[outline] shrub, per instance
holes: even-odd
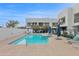
[[[72,39],[74,38],[74,35],[73,34],[69,34],[66,32],[65,31],[62,35],[62,36]]]

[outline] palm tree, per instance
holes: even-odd
[[[6,27],[10,28],[14,28],[18,23],[19,25],[19,22],[14,20],[10,20],[6,23]]]

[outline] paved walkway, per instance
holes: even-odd
[[[47,45],[33,45],[29,46],[28,44],[28,46],[22,45],[18,46],[8,45],[7,43],[7,39],[4,43],[4,41],[0,41],[0,45],[2,45],[2,47],[0,49],[0,55],[8,55],[11,56],[9,55],[14,56],[29,56],[27,55],[34,56],[73,56],[71,55],[75,56],[78,55],[79,57],[79,49],[77,49],[66,43],[65,42],[65,38],[62,37],[62,40],[58,40],[54,39],[57,37],[55,36],[51,37],[49,39],[49,44]],[[1,44],[1,42],[2,42],[2,43]]]

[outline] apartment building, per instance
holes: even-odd
[[[27,22],[26,26],[29,27],[38,26],[43,27],[41,26],[45,27],[43,26],[49,26],[53,29],[54,33],[56,31],[56,27],[57,21],[56,19],[48,18],[27,18],[27,20],[26,18]]]
[[[79,32],[79,4],[75,4],[74,6],[63,10],[58,14],[57,20],[60,20],[61,25],[60,25],[62,29],[63,32],[64,30],[68,32],[69,33],[74,33],[72,34],[77,33]]]

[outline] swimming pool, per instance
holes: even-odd
[[[14,41],[10,42],[10,44],[17,45],[23,45],[27,44],[27,45],[40,44],[48,44],[48,36],[38,35],[34,35],[28,34],[30,35],[26,35]]]

